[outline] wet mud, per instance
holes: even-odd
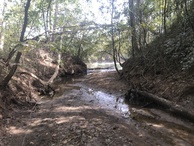
[[[69,85],[72,83],[73,86],[67,86],[69,87],[73,87],[67,93],[67,91],[63,93],[65,95],[70,94],[74,96],[79,95],[80,99],[86,102],[90,102],[94,105],[109,111],[113,116],[116,112],[118,117],[126,120],[124,121],[129,124],[132,122],[136,122],[136,124],[144,127],[150,133],[155,135],[152,135],[158,137],[166,141],[170,143],[168,144],[179,145],[194,145],[194,123],[181,119],[170,113],[166,112],[166,110],[161,108],[145,108],[137,106],[136,107],[128,104],[125,100],[124,97],[124,93],[120,92],[119,92],[115,94],[110,94],[107,92],[100,91],[94,88],[89,87],[89,86],[84,84],[83,81],[87,78],[82,78],[74,79],[70,81],[65,82]],[[92,76],[92,72],[90,75]]]
[[[174,116],[160,109],[135,107],[127,104],[124,99],[124,89],[120,89],[121,86],[115,82],[114,85],[119,87],[113,90],[109,90],[110,88],[105,88],[105,84],[109,87],[114,83],[107,83],[108,80],[113,81],[114,76],[107,75],[109,79],[103,79],[104,74],[99,73],[92,73],[86,76],[66,79],[61,79],[53,83],[57,93],[53,99],[43,99],[38,102],[37,106],[30,110],[26,110],[21,113],[21,111],[15,111],[4,121],[8,123],[6,128],[9,136],[6,145],[14,146],[18,145],[27,146],[68,146],[72,145],[79,146],[119,146],[117,145],[126,146],[157,146],[193,146],[194,142],[194,124]],[[103,80],[102,84],[99,84],[91,79]]]

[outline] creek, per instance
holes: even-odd
[[[130,123],[130,122],[134,122],[138,125],[144,126],[144,128],[154,135],[163,139],[170,141],[175,141],[175,144],[182,146],[188,145],[189,146],[194,143],[194,124],[184,120],[180,119],[169,113],[168,113],[161,109],[149,108],[135,107],[128,105],[125,101],[123,97],[124,93],[113,94],[106,92],[93,88],[88,85],[84,83],[88,76],[93,76],[94,71],[96,73],[107,72],[111,70],[102,69],[104,70],[95,70],[89,71],[88,75],[82,77],[78,77],[66,79],[57,80],[54,85],[58,87],[57,95],[54,97],[57,98],[63,96],[77,96],[78,98],[86,103],[89,103],[95,106],[97,106],[105,110],[108,110],[112,112],[112,114],[116,113],[120,115],[120,118],[125,120]]]

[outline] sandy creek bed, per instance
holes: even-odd
[[[83,77],[75,78],[67,80],[60,80],[56,81],[54,86],[57,87],[58,92],[52,100],[48,99],[41,99],[33,109],[22,110],[22,109],[13,111],[4,121],[6,124],[6,130],[4,135],[1,139],[1,145],[18,146],[119,146],[155,146],[159,145],[164,146],[194,146],[194,125],[191,123],[177,118],[170,114],[158,109],[146,109],[138,107],[132,107],[125,104],[123,96],[127,89],[127,87],[123,81],[117,79],[115,72],[95,72]]]

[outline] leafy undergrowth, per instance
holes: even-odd
[[[194,63],[193,55],[194,57],[194,45],[193,34],[192,30],[189,28],[183,32],[175,30],[165,36],[161,36],[151,43],[144,51],[144,55],[140,57],[132,58],[128,60],[123,64],[123,68],[122,75],[128,82],[131,87],[132,88],[149,92],[176,103],[181,105],[190,111],[194,111],[194,97],[193,99],[194,91],[194,83],[193,79],[194,75],[193,69]]]

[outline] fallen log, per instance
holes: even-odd
[[[150,101],[150,100],[165,108],[165,110],[166,110],[176,115],[177,116],[187,119],[192,122],[194,123],[194,114],[193,114],[186,110],[181,106],[177,104],[165,99],[153,94],[143,91],[132,89],[128,92],[132,92],[130,93],[135,94],[141,97],[146,98]]]
[[[29,72],[24,71],[22,72],[18,72],[20,75],[25,74],[30,76],[37,80],[43,85],[47,84],[48,83],[44,81],[38,77],[34,74]]]
[[[21,75],[24,74],[28,75],[32,77],[38,81],[39,81],[39,83],[43,85],[43,89],[37,90],[39,91],[41,95],[50,95],[51,92],[53,92],[51,95],[52,98],[55,94],[55,91],[52,87],[51,85],[56,77],[57,77],[59,70],[59,65],[57,65],[56,69],[55,67],[55,72],[52,76],[47,82],[45,81],[44,81],[38,77],[34,74],[29,72],[17,72]]]
[[[91,71],[96,70],[102,70],[111,69],[113,67],[109,66],[111,67],[100,67],[92,68],[88,68],[88,70],[93,70]]]

